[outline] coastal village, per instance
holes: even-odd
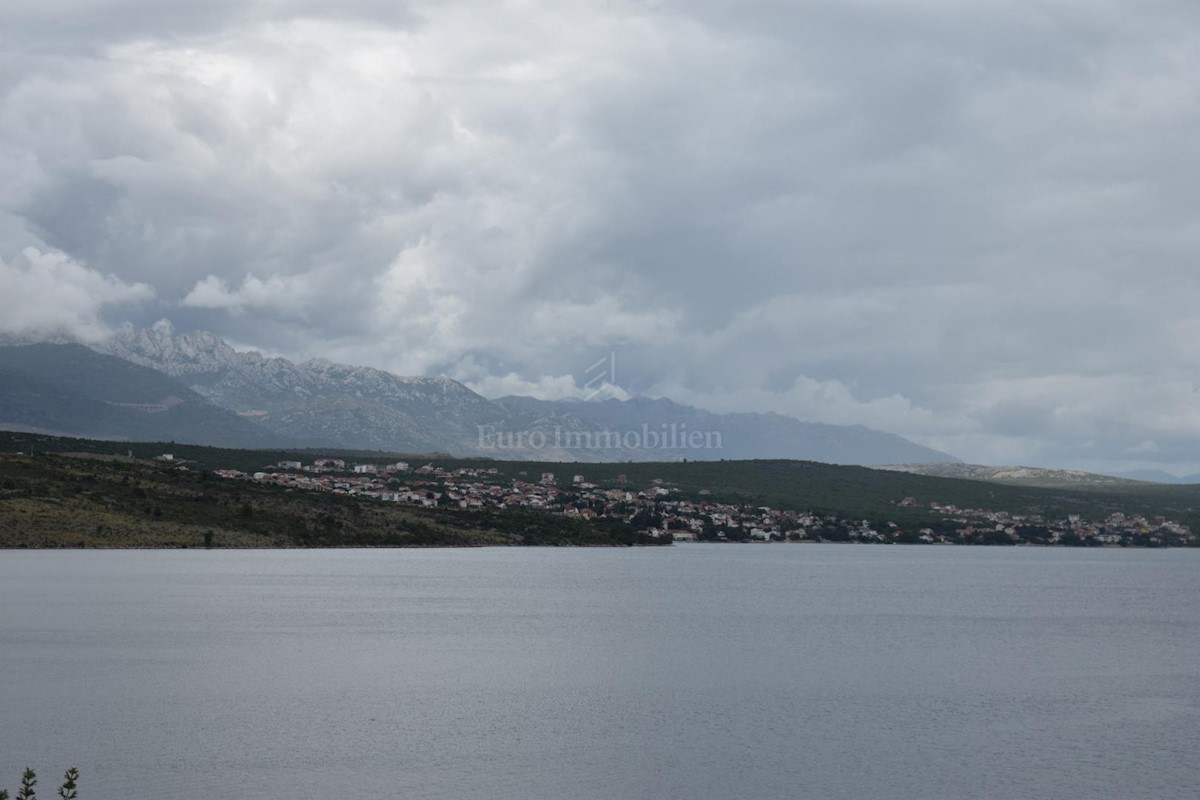
[[[1196,546],[1197,538],[1187,526],[1165,518],[1115,512],[1102,521],[1088,521],[1075,514],[1062,519],[959,507],[932,501],[925,505],[910,497],[897,501],[897,508],[933,521],[909,529],[894,522],[844,518],[837,515],[717,502],[706,489],[688,498],[659,478],[644,486],[634,486],[621,474],[610,487],[589,482],[583,474],[573,474],[569,483],[550,472],[508,478],[493,466],[449,468],[427,464],[414,467],[403,460],[389,464],[350,463],[338,458],[317,458],[310,465],[297,461],[282,461],[252,473],[229,469],[214,470],[219,477],[274,485],[293,490],[329,492],[388,502],[470,509],[523,509],[582,519],[617,519],[645,533],[679,542],[821,542],[1131,546]]]

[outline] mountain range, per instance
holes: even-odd
[[[233,447],[269,447],[283,444],[283,438],[214,404],[168,376],[112,356],[103,355],[78,344],[40,344],[0,348],[0,424],[1,428],[100,439],[191,442]]]
[[[1114,473],[1119,477],[1137,481],[1172,484],[1195,484],[1200,483],[1200,473],[1193,473],[1180,476],[1163,470],[1155,469],[1140,469],[1124,472]]]
[[[238,350],[210,332],[178,333],[161,323],[149,329],[124,331],[91,346],[100,362],[85,366],[87,350],[73,343],[0,348],[0,415],[0,425],[112,438],[157,438],[226,446],[291,446],[559,461],[646,461],[785,458],[858,465],[957,461],[953,457],[894,435],[859,427],[805,422],[778,414],[716,414],[665,399],[647,398],[549,401],[513,396],[490,400],[446,377],[409,377],[317,359],[300,362]],[[179,400],[169,409],[152,412],[132,410],[138,405],[151,409],[170,396]],[[123,375],[121,391],[101,374]],[[54,404],[36,400],[28,388],[36,385],[38,398],[58,397]]]

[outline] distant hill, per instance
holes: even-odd
[[[1078,471],[1016,466],[998,467],[957,463],[905,463],[881,466],[876,469],[929,476],[993,482],[1024,486],[1053,488],[1057,487],[1098,488],[1127,486],[1140,484],[1141,480]]]
[[[661,450],[650,458],[638,458],[634,460],[670,460],[672,456],[703,460],[726,459],[798,459],[834,464],[867,466],[900,462],[957,462],[954,456],[916,444],[901,437],[860,426],[843,426],[806,422],[778,414],[743,413],[717,414],[666,399],[638,397],[623,401],[612,399],[589,402],[574,400],[552,402],[526,397],[510,396],[494,401],[516,416],[539,421],[543,425],[557,418],[584,421],[589,429],[656,433],[663,437],[699,434],[700,449]],[[702,434],[719,433],[720,448],[706,448]]]
[[[284,439],[213,404],[166,375],[114,357],[103,355],[79,344],[36,344],[16,347],[0,347],[0,428],[49,432],[104,439],[172,441],[215,445],[265,447],[282,444]]]
[[[492,401],[449,378],[403,377],[373,368],[348,366],[321,359],[297,362],[237,350],[211,333],[178,334],[165,324],[141,331],[126,331],[95,346],[99,350],[176,378],[198,394],[280,436],[342,448],[554,461],[658,461],[675,459],[794,458],[841,464],[873,465],[907,461],[955,461],[953,457],[892,435],[860,427],[808,423],[777,414],[716,414],[665,400],[637,398],[622,402],[543,401],[525,397],[509,397]],[[701,446],[675,447],[683,431],[710,435]]]
[[[1173,484],[1200,484],[1200,474],[1192,474],[1180,476],[1162,470],[1150,469],[1141,469],[1116,474],[1117,477],[1146,482]]]

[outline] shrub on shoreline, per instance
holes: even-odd
[[[36,800],[36,790],[37,780],[35,771],[31,768],[27,767],[22,774],[21,785],[14,800]],[[61,800],[77,800],[77,781],[80,773],[73,767],[66,770],[63,783],[56,792]],[[9,800],[9,793],[5,790],[0,790],[0,800]]]

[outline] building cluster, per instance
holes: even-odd
[[[1111,513],[1102,521],[1089,521],[1077,514],[1070,514],[1066,518],[1052,520],[1036,514],[1022,515],[976,509],[965,509],[933,502],[929,504],[931,509],[953,524],[952,534],[960,539],[1004,535],[1016,543],[1052,544],[1075,543],[1106,545],[1125,545],[1134,544],[1163,546],[1194,545],[1198,539],[1188,526],[1161,516],[1150,518],[1140,514]],[[946,535],[941,535],[935,541],[947,541]]]
[[[406,504],[474,509],[521,509],[542,511],[579,519],[617,519],[650,535],[681,541],[824,541],[1021,544],[1174,545],[1196,544],[1196,538],[1187,526],[1165,519],[1113,513],[1103,522],[1086,522],[1078,514],[1051,521],[1039,515],[1021,515],[929,502],[927,517],[940,517],[940,523],[909,530],[893,522],[875,522],[832,515],[717,502],[702,491],[699,499],[686,498],[657,478],[644,488],[629,488],[624,475],[617,477],[617,486],[603,487],[576,473],[569,485],[560,485],[553,472],[507,478],[494,467],[449,469],[431,464],[413,468],[406,461],[383,465],[368,463],[350,464],[341,459],[321,458],[308,465],[286,460],[251,474],[235,470],[215,470],[219,476],[303,490],[325,491]],[[920,504],[912,497],[897,504],[900,509],[919,510]]]

